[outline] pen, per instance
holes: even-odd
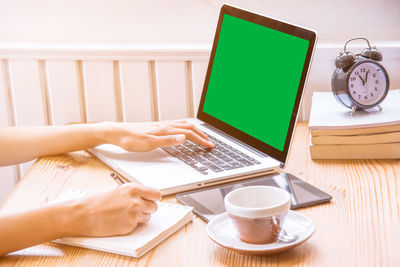
[[[111,172],[110,175],[119,185],[125,184],[126,182],[119,176],[115,173],[113,172]]]

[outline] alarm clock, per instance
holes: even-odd
[[[336,69],[333,74],[331,82],[331,86],[333,94],[338,102],[351,109],[351,115],[354,115],[355,111],[361,109],[368,109],[376,107],[382,110],[380,103],[384,100],[388,93],[389,89],[389,79],[387,71],[380,62],[382,61],[382,53],[376,47],[372,47],[366,38],[354,38],[347,41],[344,46],[344,50],[340,52],[335,61]],[[361,51],[361,53],[355,54],[346,50],[346,47],[349,42],[360,39],[367,41],[368,47]]]

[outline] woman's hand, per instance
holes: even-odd
[[[14,251],[45,242],[60,238],[74,236],[103,236],[122,235],[130,233],[140,223],[145,223],[150,219],[151,213],[155,212],[157,208],[156,201],[161,199],[161,194],[159,190],[132,183],[128,183],[113,189],[95,193],[79,199],[55,203],[26,211],[23,210],[11,213],[0,213],[0,256]]]
[[[157,210],[157,204],[154,202],[161,199],[161,192],[156,189],[133,183],[128,183],[119,186],[115,189],[95,193],[82,198],[60,205],[66,205],[70,211],[61,216],[65,217],[66,236],[103,236],[122,235],[130,233],[138,224],[147,222],[150,218],[151,214]]]
[[[119,146],[128,151],[142,152],[146,151],[150,151],[156,148],[161,147],[172,146],[182,144],[187,139],[197,143],[207,148],[213,148],[214,145],[207,136],[192,124],[187,122],[184,120],[173,120],[175,121],[154,122],[136,123],[126,122],[122,123],[108,122],[101,123],[108,130],[105,130],[105,138],[108,142]]]
[[[215,145],[204,134],[192,124],[182,120],[175,121],[153,122],[136,123],[134,122],[108,122],[76,124],[61,126],[31,126],[9,127],[0,127],[0,166],[16,164],[34,159],[40,156],[53,155],[79,150],[88,149],[103,144],[113,144],[121,147],[128,151],[150,151],[156,148],[181,144],[187,139],[191,140],[207,148],[211,148]]]

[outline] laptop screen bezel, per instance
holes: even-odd
[[[286,161],[293,133],[302,96],[306,79],[315,45],[317,35],[315,31],[307,29],[281,21],[266,17],[227,5],[224,5],[221,9],[218,22],[210,57],[198,111],[197,118],[250,146],[270,156],[283,163],[287,162]],[[216,118],[204,112],[203,111],[204,104],[213,64],[223,19],[225,14],[232,16],[251,22],[310,41],[309,42],[305,62],[300,81],[285,142],[283,152],[277,149]]]

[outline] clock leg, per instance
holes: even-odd
[[[378,105],[377,106],[381,112],[383,110],[382,106],[380,104]]]
[[[351,110],[351,115],[353,116],[357,108],[356,106],[353,106]]]

